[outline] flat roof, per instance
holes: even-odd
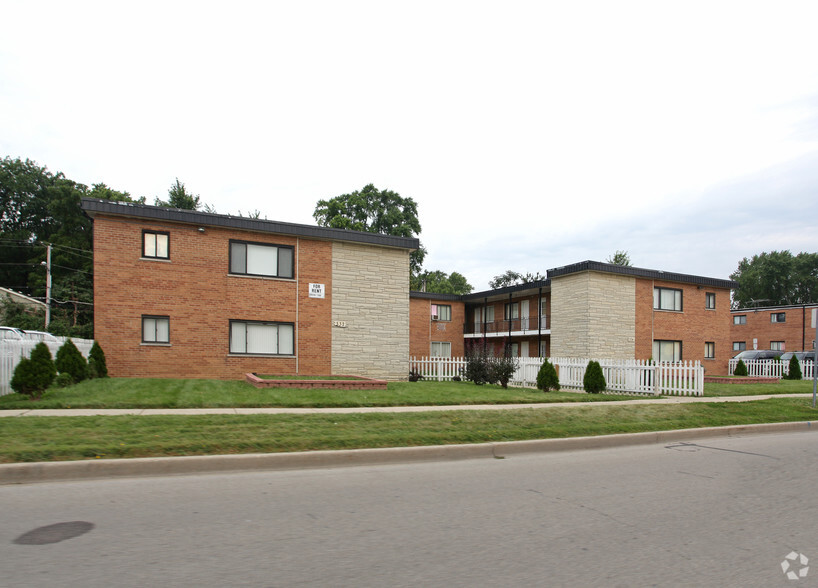
[[[659,280],[688,283],[719,288],[734,289],[738,288],[738,283],[734,281],[708,277],[655,270],[599,262],[588,260],[574,264],[547,270],[548,278],[553,278],[586,271],[593,271],[638,277]]]
[[[818,303],[802,303],[804,304],[785,305],[758,307],[744,307],[736,309],[731,309],[731,313],[746,313],[781,310],[804,309],[812,309],[818,307]]]
[[[182,223],[207,227],[218,227],[257,232],[299,236],[322,240],[342,241],[413,250],[419,249],[419,239],[340,229],[298,224],[189,210],[88,198],[83,198],[81,204],[83,210],[93,219],[96,214],[121,216],[158,221]]]

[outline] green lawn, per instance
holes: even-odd
[[[704,388],[705,396],[711,397],[730,396],[757,395],[773,394],[808,393],[812,393],[813,385],[812,380],[802,380],[798,381],[784,380],[771,383],[751,384],[706,383]]]
[[[635,397],[619,395],[590,395],[583,392],[544,392],[527,388],[504,388],[494,385],[477,386],[469,382],[390,382],[387,390],[342,390],[258,389],[242,381],[150,379],[109,378],[92,380],[62,389],[50,389],[40,400],[31,400],[27,397],[16,394],[0,396],[0,409],[69,408],[183,408],[218,407],[309,407],[412,406],[435,405],[539,403],[555,402],[602,402]]]
[[[818,411],[811,408],[811,399],[779,399],[744,403],[712,403],[616,406],[597,403],[570,408],[545,407],[502,411],[462,411],[325,415],[226,415],[170,416],[56,417],[7,417],[0,420],[0,463],[134,457],[278,452],[493,442],[566,437],[742,424],[815,420]]]

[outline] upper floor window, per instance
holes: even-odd
[[[715,309],[716,307],[716,294],[714,293],[709,292],[707,293],[706,294],[706,306],[705,304],[706,309]]]
[[[771,313],[771,322],[774,323],[781,323],[785,322],[786,318],[786,313],[784,312],[780,312],[778,313]]]
[[[512,303],[506,303],[505,305],[504,316],[505,320],[509,320],[518,319],[520,315],[519,314],[520,306],[518,302]]]
[[[747,320],[747,319],[746,315],[736,315],[734,316],[733,317],[733,324],[736,325],[741,325],[746,324]]]
[[[661,310],[682,311],[682,290],[669,288],[655,287],[654,290],[654,309]]]
[[[230,354],[285,355],[294,355],[294,325],[290,323],[283,323],[252,321],[230,321]]]
[[[292,247],[234,241],[230,240],[230,273],[235,274],[288,278],[293,278],[293,257],[294,251]]]
[[[142,343],[169,343],[169,317],[165,316],[158,316],[142,315]]]
[[[146,258],[165,259],[169,259],[169,232],[143,230],[142,235],[142,257]]]
[[[451,305],[435,305],[431,305],[431,310],[432,320],[445,321],[451,321]]]

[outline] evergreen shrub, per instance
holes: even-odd
[[[801,370],[800,363],[795,355],[790,358],[789,365],[789,373],[785,377],[786,379],[793,380],[801,380],[803,376]]]
[[[599,362],[592,360],[588,364],[583,379],[583,386],[585,391],[589,393],[600,393],[606,389],[606,382]]]
[[[89,369],[89,377],[96,378],[108,378],[108,373],[105,355],[100,345],[95,340],[89,353],[88,363]]]
[[[554,365],[549,362],[546,357],[537,374],[537,388],[546,392],[552,389],[559,392],[560,386],[558,376]]]
[[[58,372],[70,374],[75,384],[87,379],[88,371],[88,365],[81,353],[70,338],[57,350],[55,365]]]
[[[742,376],[746,377],[748,374],[747,368],[743,360],[739,359],[736,366],[734,370],[734,376]]]
[[[14,371],[10,384],[14,391],[34,397],[39,397],[52,383],[56,375],[56,368],[49,349],[45,343],[41,342],[34,347],[29,358],[23,358]]]

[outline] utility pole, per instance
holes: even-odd
[[[51,270],[51,253],[52,247],[50,243],[47,246],[47,253],[46,268],[47,272],[46,281],[46,300],[45,323],[45,329],[47,332],[50,321],[50,314],[51,292],[52,283]]]

